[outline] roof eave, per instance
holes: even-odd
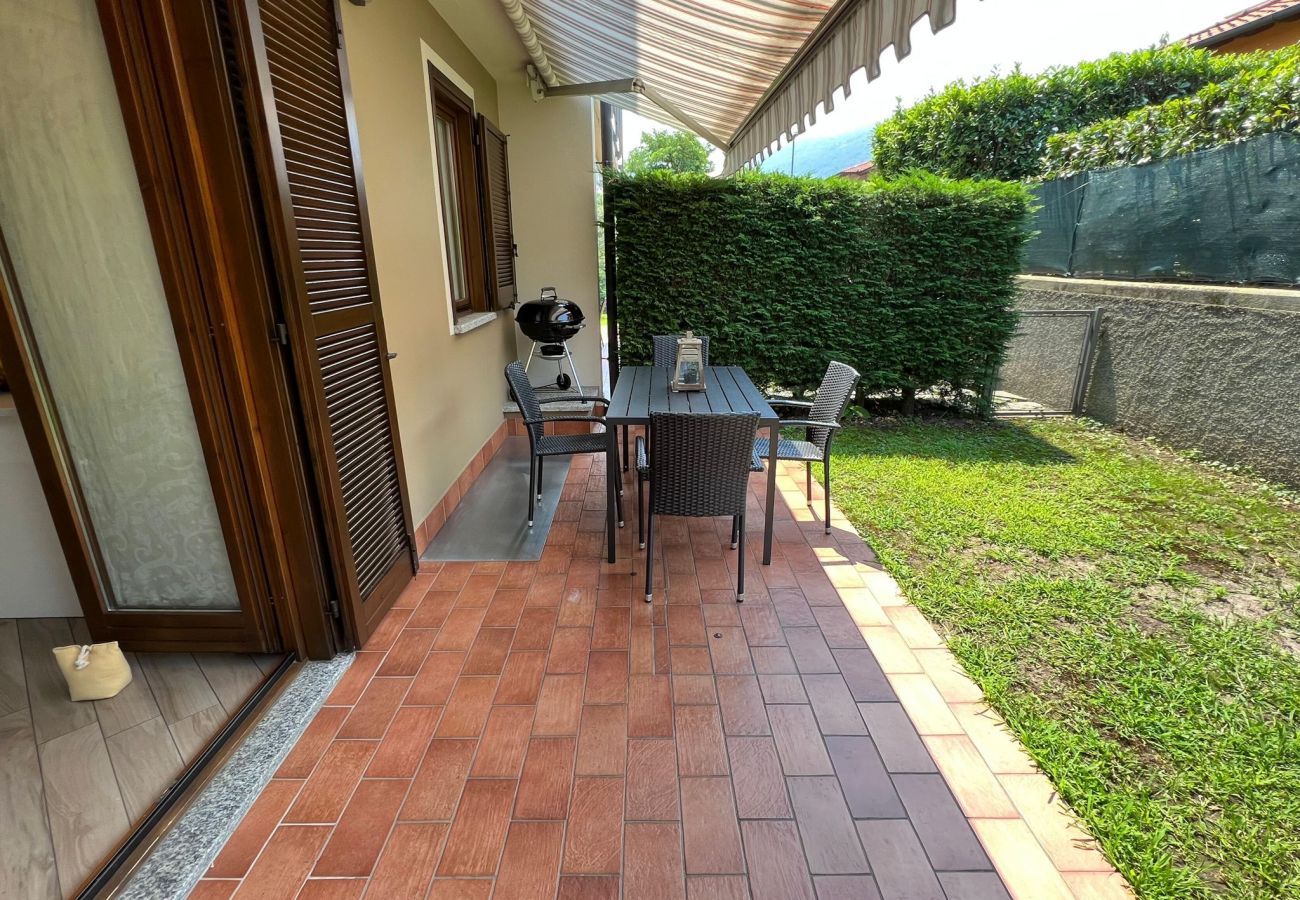
[[[1280,22],[1300,18],[1300,3],[1278,10],[1254,20],[1198,40],[1186,40],[1187,46],[1200,49],[1212,49],[1240,38],[1249,36]]]

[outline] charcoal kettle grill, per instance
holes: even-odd
[[[539,298],[522,303],[517,310],[515,319],[524,335],[533,342],[524,368],[527,373],[536,355],[556,363],[558,371],[554,384],[559,390],[567,390],[573,385],[579,394],[583,392],[568,343],[585,325],[585,317],[580,307],[572,301],[559,297],[554,287],[544,287]],[[571,375],[564,371],[566,361]]]

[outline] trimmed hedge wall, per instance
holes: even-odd
[[[1193,95],[1137,110],[1122,117],[1105,120],[1071,133],[1057,135],[1049,138],[1041,172],[1043,178],[1054,178],[1090,170],[1147,163],[1274,132],[1300,130],[1300,48],[1294,47],[1278,52],[1266,66],[1241,73],[1227,81],[1209,84]]]
[[[953,84],[882,121],[875,133],[872,153],[881,173],[889,175],[920,168],[955,178],[977,177],[1019,180],[1038,176],[1049,137],[1151,105],[1195,93],[1207,84],[1221,81],[1267,64],[1270,53],[1217,55],[1175,44],[1167,47],[1112,55],[1103,59],[1030,75],[1015,71],[1009,75]]]
[[[757,383],[800,391],[816,387],[830,359],[839,359],[861,370],[864,390],[910,392],[930,387],[972,389],[978,396],[1016,326],[1014,279],[1028,232],[1029,191],[1017,183],[953,181],[926,174],[864,182],[802,178],[756,173],[725,179],[658,173],[639,176],[608,172],[605,193],[615,215],[620,346],[622,364],[649,364],[653,335],[691,329],[711,337],[711,362],[743,366]]]

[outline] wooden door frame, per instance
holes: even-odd
[[[283,146],[280,135],[258,0],[227,0],[232,44],[246,86],[244,98],[254,180],[260,181],[259,212],[267,224],[265,235],[270,251],[266,269],[274,275],[281,302],[279,312],[286,342],[300,377],[298,389],[313,394],[313,403],[299,395],[295,404],[303,420],[308,459],[314,470],[320,517],[336,593],[344,647],[353,648],[361,646],[418,569],[418,555],[388,359],[387,344],[360,153],[358,130],[342,33],[339,0],[329,3],[334,19],[341,84],[363,241],[366,247],[367,276],[372,289],[373,325],[386,387],[386,402],[406,536],[410,552],[410,571],[391,570],[369,594],[378,601],[363,610],[345,599],[360,596],[351,548],[340,479],[332,463],[331,426],[325,414],[325,397],[320,381],[305,374],[313,371],[315,323],[292,299],[306,276],[290,235],[290,225],[295,219]],[[352,309],[326,313],[343,328],[350,319],[362,320]]]
[[[140,5],[159,44],[154,60],[166,71],[163,80],[173,87],[177,138],[186,137],[185,173],[198,211],[193,225],[205,238],[203,261],[212,280],[222,285],[220,296],[228,326],[218,334],[237,363],[240,432],[250,460],[247,476],[259,499],[262,532],[277,552],[267,553],[283,648],[302,657],[327,660],[348,643],[331,611],[336,599],[319,500],[312,483],[306,432],[294,382],[294,372],[276,325],[283,320],[257,188],[235,113],[215,0],[179,3],[168,0],[114,0]]]
[[[194,15],[202,4],[174,4],[161,0],[97,0],[98,10],[211,484],[242,603],[239,612],[137,611],[104,609],[110,591],[102,579],[97,547],[71,465],[62,455],[64,444],[24,314],[16,277],[0,242],[0,350],[12,370],[6,372],[78,596],[96,640],[119,640],[135,650],[284,650],[302,656],[329,657],[337,647],[337,637],[325,611],[327,580],[321,568],[317,523],[305,479],[294,467],[302,460],[282,362],[270,342],[265,285],[247,201],[231,171],[241,169],[236,137],[218,112],[228,101],[218,90],[225,80],[212,51],[211,19]]]

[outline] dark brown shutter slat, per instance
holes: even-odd
[[[336,191],[329,191],[321,190],[312,185],[299,183],[294,185],[294,201],[297,208],[301,208],[305,213],[309,211],[314,215],[321,210],[332,210],[345,215],[354,217],[358,215],[355,203],[349,204],[346,194],[341,194]]]
[[[300,140],[301,144],[310,148],[314,141],[321,149],[336,152],[348,152],[347,146],[341,147],[327,139],[313,128],[298,128],[292,119],[288,119],[283,124],[281,131],[283,140]]]
[[[301,206],[295,220],[308,226],[317,225],[324,227],[332,227],[339,224],[356,225],[355,215],[350,215],[343,211],[334,210],[317,207]]]
[[[295,165],[300,175],[307,175],[319,181],[337,186],[338,190],[345,191],[351,182],[350,178],[351,174],[349,167],[331,159],[322,152],[309,153],[294,151],[286,147],[286,158]]]
[[[308,160],[320,165],[334,167],[340,170],[346,170],[352,162],[343,148],[336,148],[321,144],[314,146],[296,139],[291,133],[282,132],[282,139],[286,154],[299,155]]]
[[[509,306],[516,298],[516,277],[513,234],[511,218],[510,191],[507,138],[481,113],[478,117],[479,135],[479,171],[483,213],[489,285],[497,308]]]
[[[314,356],[310,366],[317,382],[313,392],[328,432],[327,491],[342,508],[347,566],[366,620],[372,620],[365,602],[398,566],[410,571],[412,550],[403,494],[404,490],[370,244],[351,135],[349,105],[338,47],[333,0],[246,0],[257,9],[265,51],[265,75],[270,87],[269,118],[279,163],[278,188],[287,198],[287,222],[297,275],[296,292]],[[372,625],[362,621],[358,629],[367,632]]]
[[[331,285],[352,285],[363,286],[368,283],[364,265],[358,265],[347,260],[330,259],[326,260],[304,260],[303,270],[307,276],[308,290],[314,290],[318,287],[327,287]]]
[[[357,573],[358,586],[364,599],[395,558],[409,553],[409,546],[391,539],[395,529],[404,531],[402,498],[392,451],[392,438],[378,349],[373,325],[317,338],[327,410],[335,447],[340,485]],[[366,484],[369,489],[363,493],[356,490],[358,484]],[[374,558],[373,564],[362,565],[361,560]],[[348,453],[354,446],[365,452]],[[372,551],[384,549],[377,557]]]

